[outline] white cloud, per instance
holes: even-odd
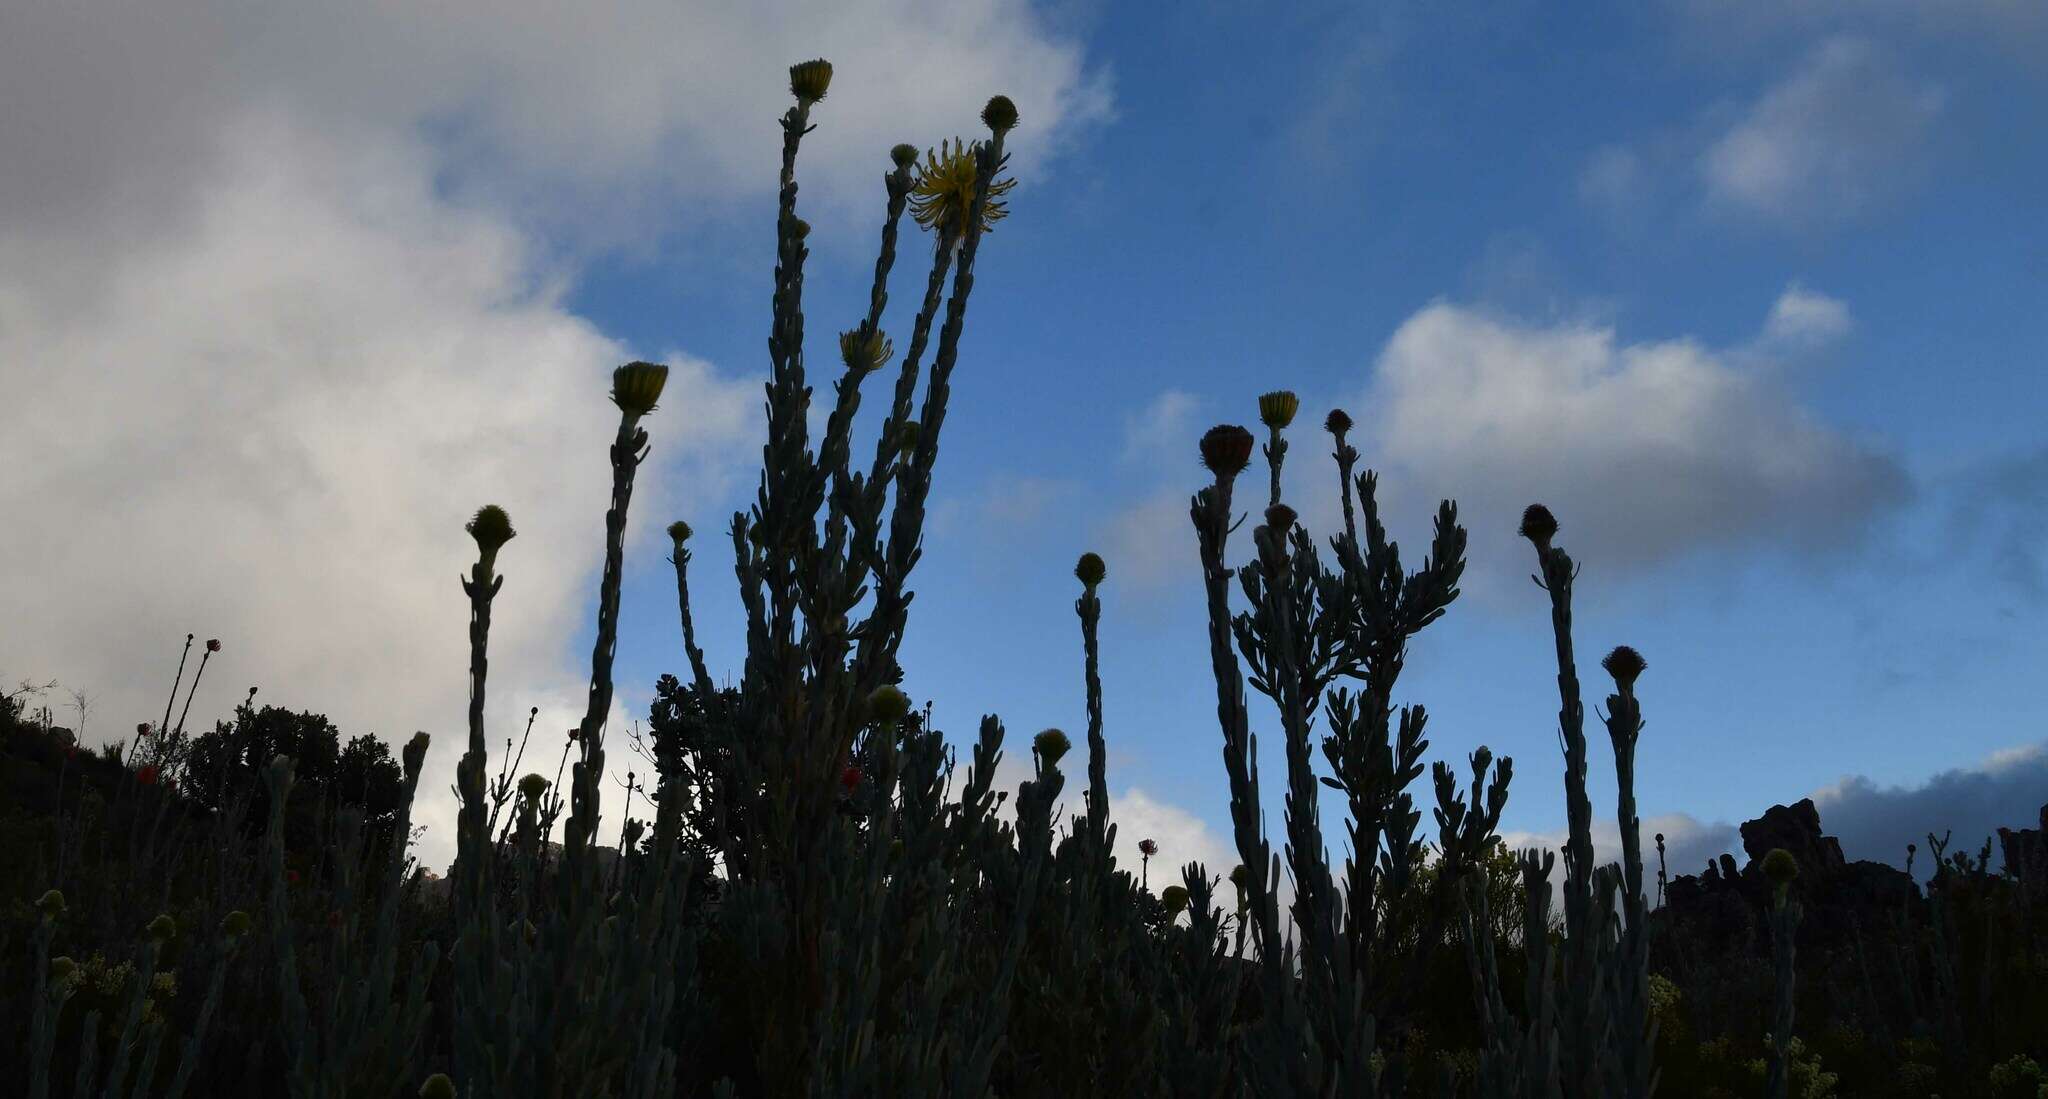
[[[1916,843],[1921,847],[1914,874],[1924,880],[1933,870],[1927,835],[1952,834],[1950,851],[1976,854],[1986,839],[1992,839],[1993,865],[2003,858],[1995,837],[1998,828],[2037,828],[2048,805],[2048,741],[1999,750],[1977,766],[1955,768],[1935,774],[1917,786],[1880,787],[1864,775],[1849,775],[1812,794],[1825,834],[1838,837],[1848,860],[1868,859],[1902,866],[1905,844]]]
[[[1641,154],[1625,146],[1605,146],[1595,151],[1581,172],[1578,183],[1580,198],[1617,216],[1631,214],[1645,199],[1646,171]]]
[[[1795,349],[1816,347],[1831,343],[1847,335],[1854,326],[1847,305],[1841,301],[1793,283],[1776,300],[1766,320],[1761,341],[1766,345]]]
[[[603,398],[609,369],[629,357],[657,357],[675,366],[634,502],[634,538],[644,545],[675,510],[719,503],[759,433],[758,383],[669,347],[626,348],[569,311],[565,293],[579,272],[560,257],[609,241],[650,242],[682,218],[724,218],[744,199],[755,216],[772,191],[788,64],[830,48],[838,73],[800,167],[807,209],[828,234],[836,211],[871,212],[889,145],[980,130],[974,116],[990,92],[1011,94],[1026,120],[1013,144],[1023,178],[1107,111],[1107,83],[1019,2],[806,4],[436,5],[430,8],[297,5],[253,17],[236,4],[188,0],[159,6],[33,5],[11,16],[0,46],[0,294],[0,486],[0,571],[24,581],[0,588],[0,668],[93,689],[99,729],[157,718],[183,632],[224,639],[192,714],[202,724],[260,683],[263,701],[328,713],[349,733],[436,734],[421,790],[430,864],[453,850],[448,781],[463,738],[466,603],[455,580],[474,551],[460,527],[478,504],[505,504],[521,534],[506,550],[493,630],[491,723],[495,740],[539,706],[543,734],[580,715],[587,655],[571,646],[591,607],[616,413]]]
[[[1170,389],[1161,393],[1143,408],[1126,419],[1123,456],[1125,461],[1156,467],[1166,466],[1179,467],[1199,435],[1194,418],[1203,404],[1200,398],[1188,392]]]
[[[1843,220],[1862,214],[1890,199],[1923,172],[1923,148],[1947,99],[1941,87],[1909,77],[1888,54],[1861,38],[1834,37],[1817,46],[1791,75],[1766,93],[1701,155],[1698,166],[1712,203],[1784,223]]]
[[[1833,545],[1905,492],[1905,475],[1894,461],[1830,429],[1720,354],[1689,339],[1621,345],[1611,327],[1574,323],[1537,327],[1438,302],[1410,317],[1391,337],[1378,362],[1373,390],[1359,406],[1374,410],[1375,422],[1360,434],[1376,448],[1391,516],[1442,498],[1456,499],[1467,530],[1513,530],[1522,507],[1539,501],[1551,506],[1565,524],[1564,544],[1605,568],[1649,566],[1708,545],[1746,542]],[[1508,538],[1474,539],[1465,589],[1472,591],[1528,573],[1525,555]]]

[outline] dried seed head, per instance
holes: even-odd
[[[872,372],[881,368],[893,357],[893,343],[879,330],[864,332],[866,325],[839,334],[839,344],[843,361],[849,370],[862,373]]]
[[[1235,476],[1248,466],[1254,447],[1254,439],[1249,431],[1238,425],[1217,425],[1206,432],[1200,441],[1200,454],[1204,466],[1220,477],[1227,479]]]
[[[528,802],[537,804],[551,784],[547,779],[536,773],[530,773],[519,780],[518,787],[521,796]]]
[[[1158,847],[1155,840],[1148,838],[1141,840],[1137,845],[1142,855],[1148,858],[1157,854]]]
[[[1647,668],[1646,662],[1640,654],[1629,645],[1616,646],[1602,661],[1601,665],[1614,679],[1623,692],[1630,691],[1639,675]]]
[[[669,525],[667,531],[675,546],[679,548],[693,535],[692,528],[685,522],[679,520]]]
[[[77,971],[77,963],[68,956],[58,956],[50,959],[49,966],[49,976],[52,981],[61,983],[69,979]]]
[[[1189,895],[1185,887],[1178,885],[1169,885],[1162,890],[1160,899],[1170,918],[1176,916],[1187,908],[1189,903]]]
[[[1797,860],[1787,849],[1775,848],[1766,855],[1763,861],[1762,869],[1766,878],[1775,885],[1785,885],[1798,877],[1800,870]]]
[[[160,914],[147,925],[145,929],[148,935],[159,944],[166,942],[176,935],[177,925],[173,918],[167,914]]]
[[[1033,740],[1034,751],[1041,757],[1047,766],[1052,766],[1070,750],[1071,742],[1067,735],[1059,728],[1047,728],[1036,735]]]
[[[615,369],[611,398],[622,411],[631,416],[643,416],[653,411],[666,383],[669,371],[666,365],[635,361]]]
[[[825,98],[833,75],[833,68],[829,61],[816,59],[791,66],[789,71],[791,94],[802,103],[814,103]]]
[[[62,893],[54,888],[43,893],[36,903],[36,907],[46,919],[54,920],[66,912],[66,902]]]
[[[1106,576],[1106,564],[1100,556],[1092,552],[1088,552],[1081,555],[1074,570],[1075,575],[1087,588],[1092,589],[1102,583]]]
[[[444,1073],[435,1073],[422,1084],[418,1093],[420,1099],[457,1099],[457,1089],[449,1076]]]
[[[1546,550],[1559,528],[1559,524],[1548,508],[1540,504],[1531,504],[1524,511],[1518,532],[1521,536],[1530,540],[1539,548]]]
[[[502,546],[517,535],[504,508],[494,505],[488,505],[479,509],[465,528],[476,542],[481,553],[492,558]]]
[[[879,721],[900,721],[910,710],[910,699],[901,689],[893,685],[886,684],[871,692],[867,701],[869,715]]]
[[[220,932],[231,938],[238,938],[249,933],[253,925],[252,917],[245,911],[237,909],[224,916],[220,925]]]
[[[1266,525],[1275,531],[1284,533],[1291,530],[1299,515],[1285,503],[1270,505],[1265,512]]]
[[[1349,431],[1353,425],[1353,421],[1342,408],[1331,409],[1326,418],[1324,426],[1327,432],[1340,437]]]
[[[901,143],[894,146],[890,151],[891,160],[899,168],[908,168],[916,162],[918,154],[917,147],[907,143]]]
[[[1265,393],[1258,398],[1260,421],[1271,429],[1282,429],[1290,425],[1298,411],[1300,402],[1298,396],[1291,391],[1282,390]]]
[[[1018,111],[1012,100],[1003,95],[996,95],[989,99],[980,117],[985,124],[995,133],[1001,134],[1015,127],[1018,121]]]

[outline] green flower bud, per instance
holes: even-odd
[[[864,333],[865,325],[839,334],[839,341],[842,360],[849,370],[861,373],[871,372],[882,368],[893,356],[893,343],[879,330]]]
[[[1782,848],[1777,848],[1770,851],[1763,860],[1762,869],[1766,878],[1775,885],[1782,887],[1788,884],[1799,876],[1800,869],[1797,860],[1789,851]]]
[[[890,152],[891,161],[899,168],[908,168],[916,163],[918,156],[918,151],[916,147],[907,143],[902,143],[894,146]]]
[[[530,773],[519,780],[518,788],[522,798],[529,802],[537,803],[551,784],[547,779],[536,773]]]
[[[160,944],[168,941],[176,935],[177,929],[176,923],[172,917],[167,914],[160,914],[147,925],[145,930],[151,938]]]
[[[1018,112],[1016,106],[1007,96],[997,95],[989,99],[981,115],[981,119],[993,132],[1001,134],[1015,127],[1018,121]]]
[[[62,915],[66,910],[66,902],[62,893],[54,888],[43,893],[36,902],[36,906],[45,919],[53,920]]]
[[[806,239],[811,229],[811,225],[806,220],[800,219],[795,219],[793,223],[794,232],[796,237],[800,241]]]
[[[1238,425],[1218,425],[1205,433],[1200,442],[1201,458],[1204,466],[1221,477],[1234,477],[1248,466],[1254,446],[1254,440],[1250,432]]]
[[[419,1099],[457,1099],[458,1092],[451,1078],[446,1073],[435,1073],[426,1079],[418,1091]]]
[[[669,368],[665,365],[636,361],[623,365],[615,370],[611,399],[626,415],[643,416],[655,410],[668,376]]]
[[[479,509],[466,527],[484,556],[494,558],[499,549],[516,535],[505,509],[496,505],[488,505]]]
[[[1622,645],[1615,648],[1602,660],[1601,665],[1614,679],[1622,692],[1628,692],[1647,665],[1642,656],[1630,646]]]
[[[1169,885],[1162,890],[1160,897],[1161,901],[1170,917],[1176,916],[1188,907],[1190,898],[1187,890],[1182,885]]]
[[[833,68],[830,62],[823,59],[816,59],[791,66],[789,73],[791,94],[802,103],[814,103],[825,98],[833,75]]]
[[[1057,728],[1048,728],[1035,735],[1033,742],[1034,751],[1041,757],[1047,766],[1052,766],[1071,749],[1071,741],[1063,731]]]
[[[1300,402],[1298,396],[1289,390],[1267,392],[1258,398],[1258,405],[1261,422],[1271,429],[1282,429],[1290,425],[1298,411]]]
[[[872,719],[885,722],[901,720],[909,712],[911,705],[909,697],[898,687],[884,684],[871,693],[867,701],[868,714]]]
[[[68,956],[58,956],[50,959],[49,966],[49,978],[54,982],[62,982],[68,980],[77,970],[77,963]]]
[[[1091,589],[1102,583],[1106,576],[1106,564],[1100,556],[1092,552],[1081,554],[1073,573],[1086,587]]]
[[[252,917],[245,911],[239,909],[230,912],[221,920],[220,931],[226,936],[237,938],[249,934],[253,925]]]

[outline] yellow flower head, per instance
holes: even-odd
[[[864,332],[865,325],[840,333],[839,344],[843,361],[850,371],[865,373],[880,369],[893,357],[893,343],[879,330]]]
[[[957,139],[929,152],[911,192],[910,203],[912,215],[926,229],[958,235],[963,228],[973,201],[978,175],[978,147]],[[981,230],[987,231],[1007,214],[1006,204],[999,199],[1015,186],[1015,179],[1000,179],[990,183],[981,221]]]

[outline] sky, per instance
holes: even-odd
[[[744,652],[726,528],[759,474],[779,127],[790,63],[823,55],[836,73],[799,163],[813,363],[865,305],[891,145],[975,136],[989,94],[1017,101],[1010,216],[983,242],[903,653],[907,689],[964,750],[985,712],[1011,731],[1002,785],[1026,778],[1032,732],[1085,727],[1074,558],[1104,555],[1102,655],[1112,808],[1125,866],[1149,835],[1165,867],[1235,865],[1188,496],[1206,482],[1194,444],[1212,423],[1255,423],[1258,393],[1288,387],[1304,401],[1285,471],[1287,496],[1320,538],[1340,525],[1324,412],[1345,407],[1405,561],[1419,565],[1438,500],[1455,499],[1471,540],[1462,597],[1414,641],[1395,701],[1428,707],[1432,762],[1487,747],[1516,761],[1503,829],[1516,843],[1559,843],[1565,804],[1547,604],[1515,520],[1528,502],[1550,505],[1578,562],[1576,637],[1587,696],[1607,694],[1596,657],[1624,642],[1648,657],[1636,785],[1644,831],[1668,833],[1673,874],[1699,868],[1767,806],[1811,796],[1850,857],[1903,862],[1903,844],[1949,828],[1972,849],[1997,825],[2031,825],[2048,792],[2048,708],[2035,688],[2048,656],[2048,378],[2048,8],[2000,2],[1745,3],[1175,5],[939,2],[400,6],[25,2],[0,21],[0,480],[0,676],[87,690],[90,743],[158,718],[185,633],[224,641],[197,694],[194,721],[224,716],[246,692],[388,740],[434,735],[418,807],[430,866],[453,852],[452,771],[464,737],[467,515],[499,502],[518,526],[492,631],[491,739],[513,734],[533,706],[551,743],[581,713],[602,555],[612,366],[641,357],[673,366],[633,504],[613,722],[614,771],[659,674],[684,671],[664,526],[693,524],[695,617],[715,677],[737,676]],[[1596,841],[1615,846],[1613,756],[1590,712]],[[1270,834],[1282,829],[1278,719],[1254,696]],[[907,245],[885,331],[907,335],[919,248]]]

